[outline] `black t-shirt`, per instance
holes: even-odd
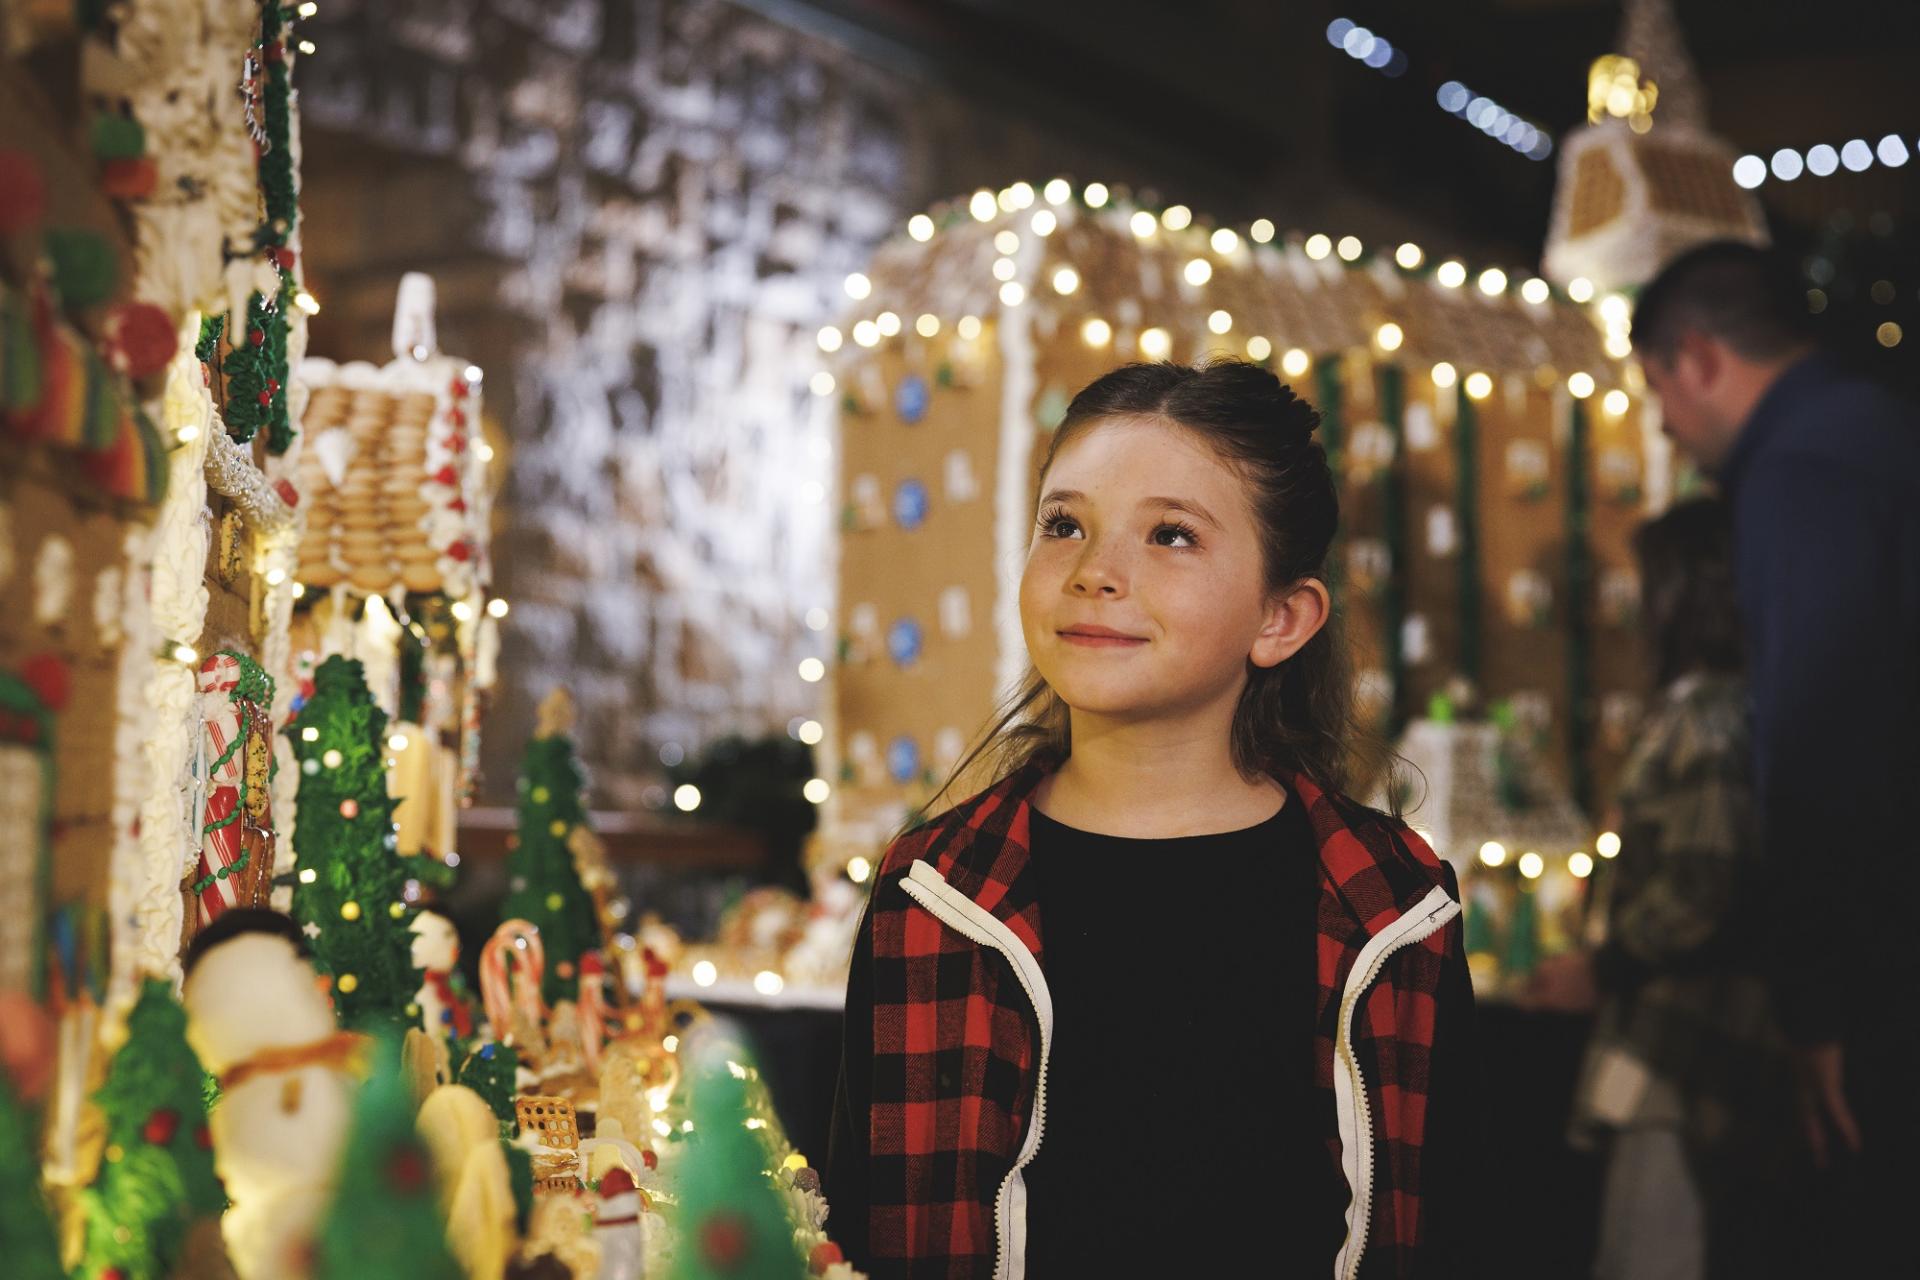
[[[1334,1127],[1330,1098],[1313,1086],[1319,858],[1302,806],[1292,797],[1272,819],[1241,831],[1166,839],[1136,839],[1081,832],[1033,811],[1031,850],[1038,881],[1045,975],[1055,1015],[1042,1141],[1027,1170],[1027,1275],[1032,1280],[1123,1274],[1233,1274],[1257,1259],[1262,1274],[1326,1275],[1343,1239],[1347,1190],[1325,1142]]]

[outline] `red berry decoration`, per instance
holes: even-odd
[[[831,1241],[824,1241],[812,1249],[809,1256],[809,1269],[816,1275],[823,1275],[830,1266],[843,1262],[844,1256],[839,1246]]]
[[[267,381],[267,389],[269,393],[276,394],[280,391],[281,385],[278,380],[270,377]]]
[[[426,1176],[426,1164],[419,1151],[409,1147],[396,1151],[387,1164],[387,1175],[390,1183],[397,1190],[407,1194],[416,1191],[424,1184]]]
[[[271,392],[264,389],[256,395],[257,402],[262,408],[271,406],[273,396]]]
[[[273,489],[289,507],[296,507],[299,502],[299,493],[289,480],[283,478],[274,482]]]
[[[278,65],[284,61],[285,53],[284,47],[280,42],[276,41],[265,46],[263,50],[264,61],[270,64]]]
[[[266,340],[266,335],[265,331],[259,328],[253,328],[249,330],[248,339],[251,345],[255,347],[263,346]]]
[[[448,486],[456,485],[458,477],[453,465],[449,464],[444,466],[435,473],[432,478],[437,483]]]
[[[448,410],[448,420],[450,424],[456,427],[464,426],[466,422],[466,417],[463,411],[459,407],[455,407]]]
[[[449,510],[457,512],[465,512],[467,509],[464,499],[456,497],[448,504]]]
[[[24,150],[0,149],[0,235],[8,235],[29,230],[41,223],[46,211],[47,194],[39,163]]]
[[[462,433],[456,433],[448,439],[448,448],[455,453],[463,452],[467,446],[467,437]]]
[[[196,1129],[194,1137],[196,1145],[202,1150],[212,1150],[213,1142],[209,1125],[203,1124]]]
[[[642,1149],[641,1153],[644,1165],[650,1170],[656,1170],[658,1166],[658,1156],[651,1147]]]
[[[71,695],[71,671],[66,661],[53,653],[42,653],[29,658],[23,667],[20,675],[47,709],[57,712],[65,708]]]
[[[151,1113],[143,1126],[142,1135],[146,1142],[156,1145],[165,1145],[171,1142],[177,1132],[180,1121],[179,1112],[169,1108],[160,1108]]]
[[[452,544],[448,549],[448,555],[456,561],[465,562],[470,559],[472,552],[469,543],[463,539]]]
[[[750,1253],[751,1239],[747,1225],[739,1214],[723,1210],[713,1214],[703,1223],[699,1235],[701,1252],[708,1264],[716,1268],[730,1270],[740,1265]]]
[[[281,268],[289,271],[293,269],[296,259],[295,253],[291,248],[283,246],[277,250],[276,259],[278,264]]]
[[[465,400],[470,394],[470,389],[464,378],[455,378],[450,385],[450,393],[455,400]]]

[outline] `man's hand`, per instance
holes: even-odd
[[[1522,994],[1520,1002],[1528,1007],[1566,1013],[1588,1013],[1597,1007],[1598,999],[1591,954],[1581,949],[1545,958],[1536,968]]]
[[[1837,1043],[1810,1046],[1795,1046],[1792,1051],[1800,1111],[1804,1130],[1816,1167],[1826,1168],[1830,1150],[1829,1131],[1836,1134],[1847,1152],[1859,1152],[1862,1138],[1845,1097],[1842,1046]]]

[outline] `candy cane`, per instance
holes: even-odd
[[[516,1003],[533,1027],[543,1025],[546,1012],[540,989],[545,966],[543,946],[537,926],[523,919],[512,919],[502,923],[483,948],[480,963],[483,1003],[495,1037],[504,1041],[508,1036]],[[519,973],[519,993],[516,1001],[509,965]]]

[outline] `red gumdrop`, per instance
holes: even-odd
[[[21,676],[46,708],[57,712],[65,708],[71,695],[71,673],[69,665],[64,659],[53,653],[40,653],[28,659],[21,672]]]
[[[839,1246],[831,1241],[825,1241],[812,1248],[809,1257],[809,1269],[816,1275],[824,1274],[829,1267],[844,1261],[844,1256]]]
[[[721,1209],[711,1215],[702,1225],[699,1235],[701,1252],[709,1265],[723,1269],[731,1269],[746,1260],[751,1248],[751,1237],[745,1222],[737,1213]]]
[[[165,311],[149,303],[131,302],[115,308],[107,322],[107,345],[117,364],[134,378],[144,378],[162,371],[175,354],[178,338],[175,327]]]
[[[177,1111],[167,1108],[157,1109],[149,1115],[142,1129],[142,1136],[148,1142],[155,1145],[165,1145],[172,1141],[179,1127],[180,1117]]]

